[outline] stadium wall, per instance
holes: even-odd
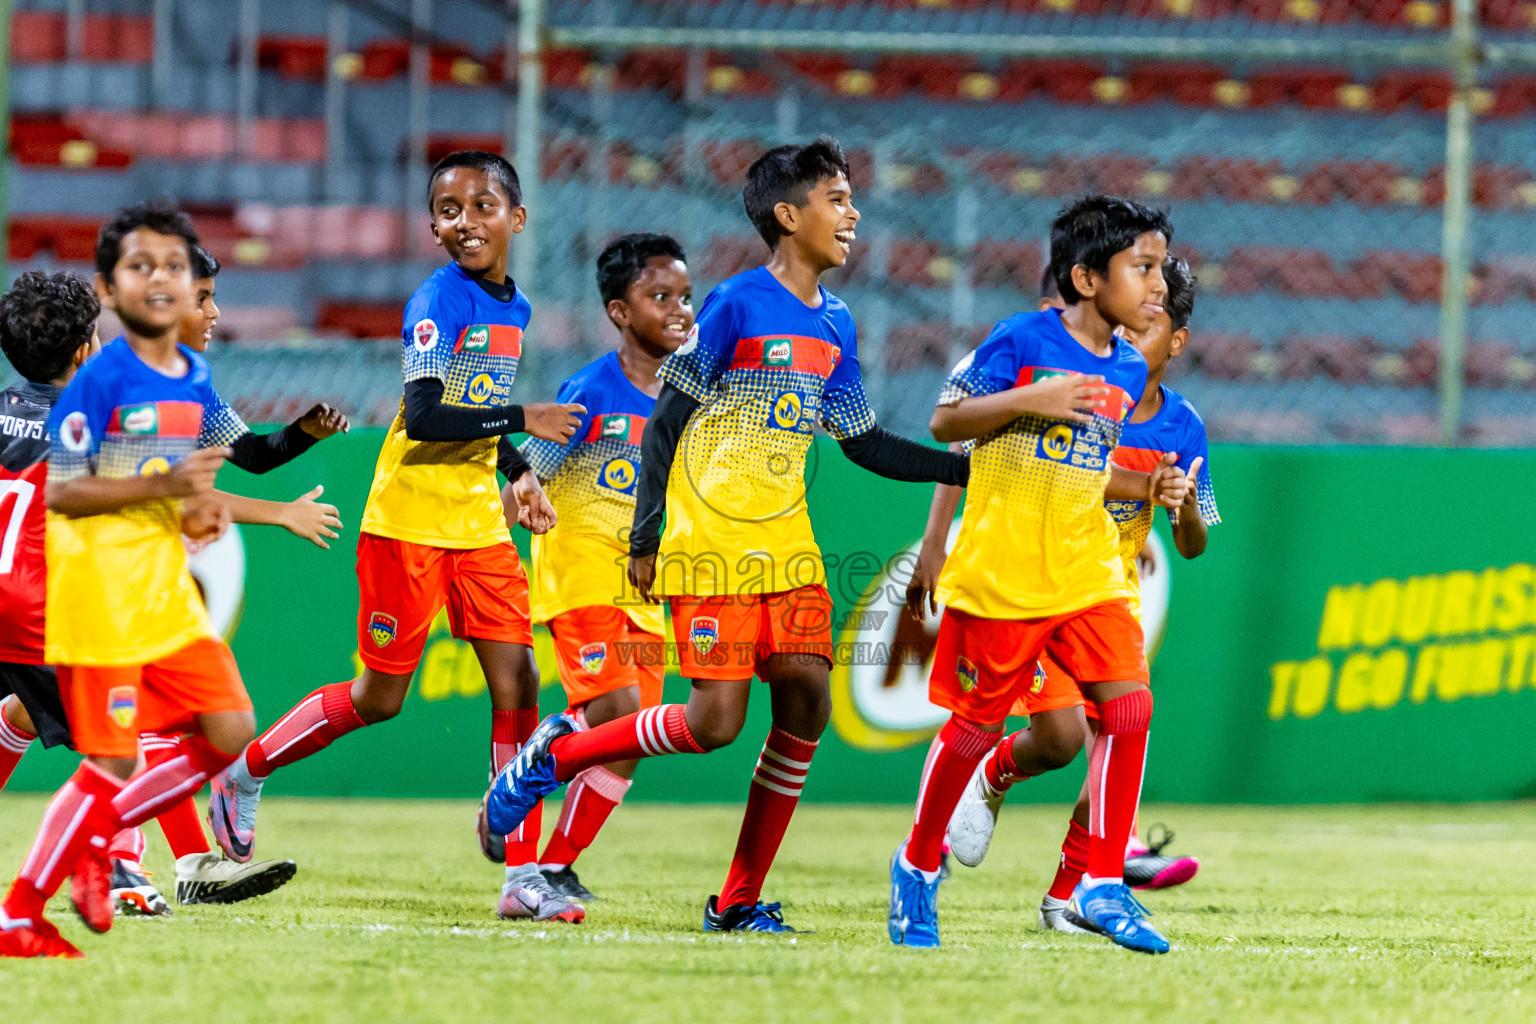
[[[1536,796],[1536,765],[1507,751],[1525,749],[1536,722],[1536,570],[1528,514],[1536,504],[1536,452],[1219,447],[1212,450],[1213,476],[1224,517],[1203,559],[1164,563],[1147,588],[1154,617],[1165,614],[1153,670],[1156,712],[1145,798],[1197,802],[1298,802],[1509,799]],[[805,793],[810,800],[906,802],[912,798],[926,744],[942,715],[926,704],[923,666],[892,661],[891,650],[926,652],[929,640],[893,612],[904,551],[920,537],[931,491],[878,479],[852,466],[824,439],[809,462],[811,513],[827,559],[845,665],[834,674],[834,716]],[[245,529],[238,549],[201,568],[211,607],[231,624],[233,645],[263,723],[269,723],[304,693],[354,674],[356,594],[351,551],[382,432],[361,430],[327,441],[297,463],[257,479],[226,469],[220,484],[262,497],[291,498],[319,483],[342,512],[348,537],[327,553],[276,530]],[[487,739],[485,687],[471,653],[439,621],[402,717],[346,738],[334,751],[284,770],[278,792],[314,796],[472,797],[483,791]],[[708,758],[666,757],[644,765],[633,798],[739,801],[767,726],[767,694],[760,695],[739,744]],[[57,751],[26,758],[12,783],[16,789],[50,789],[70,770],[72,755]],[[1014,799],[1069,802],[1082,778],[1080,766],[1019,786]],[[544,635],[540,637],[546,711],[563,706]],[[668,700],[685,700],[686,683],[668,679]]]

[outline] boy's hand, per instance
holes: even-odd
[[[226,447],[211,447],[197,449],[179,461],[162,475],[166,496],[184,498],[206,493],[212,490],[216,474],[232,452]]]
[[[1073,372],[1049,377],[1028,387],[1027,407],[1022,410],[1054,419],[1086,424],[1092,420],[1091,413],[1110,392],[1102,377]]]
[[[189,546],[193,553],[223,537],[232,521],[231,512],[226,502],[218,495],[211,492],[202,492],[187,501],[182,511],[181,532],[191,542]]]
[[[1135,559],[1139,577],[1144,578],[1157,570],[1155,552],[1151,544],[1148,542],[1143,544]]]
[[[925,619],[925,598],[929,609],[934,613],[939,612],[936,597],[936,584],[947,557],[942,546],[930,544],[926,539],[920,548],[917,561],[906,589],[905,607],[913,618],[921,622]]]
[[[298,422],[301,430],[317,440],[322,440],[335,434],[349,432],[350,424],[344,414],[325,403],[318,403],[302,416]]]
[[[1174,453],[1167,453],[1149,475],[1148,498],[1153,504],[1168,508],[1177,508],[1183,505],[1190,492],[1194,489],[1196,474],[1203,460],[1197,457],[1191,464],[1190,472],[1186,474],[1175,465],[1177,457]]]
[[[324,538],[339,538],[337,531],[343,527],[336,507],[315,501],[323,492],[323,486],[318,486],[287,505],[282,525],[293,535],[310,541],[323,549],[330,549]]]
[[[630,557],[628,563],[628,577],[642,601],[648,604],[661,604],[660,600],[652,594],[655,578],[655,569],[656,555],[652,554],[640,558]]]
[[[525,432],[535,437],[561,444],[567,443],[580,423],[579,415],[588,411],[581,404],[549,403],[532,403],[524,406]]]
[[[516,516],[518,522],[535,535],[545,534],[557,524],[558,516],[534,473],[529,471],[507,486],[517,509]]]

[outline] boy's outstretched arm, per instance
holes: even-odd
[[[434,377],[425,377],[406,383],[404,391],[404,413],[406,433],[411,440],[421,442],[466,441],[524,432],[540,438],[562,444],[569,440],[579,424],[579,414],[586,411],[581,405],[554,403],[534,403],[527,405],[472,407],[449,406],[443,403],[444,386],[442,381]]]
[[[955,404],[938,406],[931,419],[930,428],[934,439],[945,443],[977,439],[1002,428],[1024,415],[1033,414],[1052,419],[1085,424],[1091,421],[1091,413],[1110,391],[1102,377],[1072,373],[1054,376],[1029,384],[986,395],[967,397]]]
[[[318,403],[297,420],[282,429],[264,435],[247,431],[231,443],[231,455],[229,461],[234,465],[252,474],[263,474],[281,466],[303,454],[317,442],[338,433],[349,432],[350,425],[345,415],[325,403]]]
[[[217,472],[229,455],[229,448],[211,447],[194,450],[164,473],[122,478],[106,478],[86,473],[68,480],[50,480],[46,487],[46,502],[49,510],[72,518],[113,513],[127,506],[143,502],[168,498],[187,498],[210,492]]]
[[[315,501],[323,492],[323,485],[315,488],[291,502],[279,502],[216,491],[228,508],[233,522],[251,525],[279,525],[298,537],[308,540],[325,550],[330,548],[325,538],[336,539],[342,526],[336,506]]]
[[[667,484],[678,444],[688,421],[701,403],[670,383],[666,383],[646,424],[642,440],[641,462],[636,489],[636,505],[630,538],[628,575],[643,601],[654,604],[660,602],[650,594],[655,576],[655,556],[659,548],[662,519],[665,507]]]
[[[854,463],[888,479],[912,482],[934,482],[965,487],[969,476],[969,456],[933,448],[897,435],[876,424],[862,433],[842,439],[838,442],[845,455]]]

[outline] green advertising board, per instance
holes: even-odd
[[[1187,563],[1162,551],[1147,605],[1158,645],[1153,670],[1155,709],[1145,795],[1148,800],[1239,802],[1507,799],[1536,794],[1536,756],[1523,756],[1536,720],[1536,571],[1523,510],[1536,506],[1536,453],[1373,449],[1287,449],[1215,446],[1211,468],[1223,517],[1203,558]],[[834,443],[821,440],[809,457],[809,503],[838,617],[833,717],[805,791],[808,800],[911,801],[929,739],[944,716],[925,700],[930,630],[893,611],[909,551],[922,532],[932,488],[883,480],[847,463]],[[275,528],[245,528],[222,563],[203,569],[211,610],[231,627],[231,642],[264,725],[316,687],[355,675],[357,601],[352,550],[382,431],[359,431],[327,441],[295,463],[260,478],[225,469],[220,486],[261,497],[289,499],[320,483],[347,525],[345,538],[324,552]],[[473,654],[438,620],[402,716],[344,738],[335,748],[283,771],[272,791],[297,795],[467,797],[483,791],[489,744],[488,700]],[[737,745],[702,758],[658,758],[643,765],[632,799],[736,801],[743,797],[769,716],[763,692]],[[72,754],[33,752],[16,772],[14,788],[51,789],[73,765]],[[1015,788],[1013,799],[1068,802],[1082,781],[1082,759],[1076,766]],[[563,707],[546,633],[538,636],[545,712]],[[669,676],[667,699],[686,700],[687,682]]]

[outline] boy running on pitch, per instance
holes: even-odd
[[[1166,952],[1168,942],[1145,922],[1121,875],[1124,850],[1138,800],[1151,702],[1139,625],[1131,613],[1115,527],[1103,505],[1121,425],[1146,386],[1147,362],[1116,330],[1148,331],[1167,294],[1161,271],[1172,229],[1165,215],[1129,201],[1092,195],[1067,207],[1052,225],[1051,264],[1068,308],[1016,315],[998,324],[986,341],[951,373],[932,421],[934,436],[941,441],[974,441],[974,464],[959,536],[938,583],[944,608],[930,682],[930,699],[953,713],[936,738],[922,776],[914,828],[892,856],[889,934],[897,945],[939,946],[936,898],[944,830],[972,772],[996,742],[1010,707],[1028,686],[1042,651],[1066,667],[1101,713],[1102,728],[1090,765],[1095,801],[1089,845],[1089,871],[1074,898],[1089,921],[1119,944],[1146,952]],[[1099,384],[1091,415],[1043,416],[1030,410],[1030,390],[1050,385],[1052,377]],[[1146,501],[1181,503],[1188,483],[1182,474],[1158,470],[1147,477]]]
[[[508,532],[495,476],[499,467],[512,485],[521,520],[537,533],[552,527],[555,515],[532,469],[504,436],[522,432],[559,444],[570,439],[585,409],[574,404],[512,404],[511,391],[530,314],[529,300],[506,275],[510,241],[527,220],[516,172],[502,157],[478,150],[449,154],[432,170],[428,199],[433,235],[451,259],[419,287],[406,306],[403,329],[404,399],[380,453],[362,524],[357,563],[360,588],[358,650],[365,669],[359,678],[326,685],[308,695],[259,738],[215,783],[209,817],[218,844],[235,861],[251,859],[260,790],[272,771],[318,752],[348,732],[396,717],[405,700],[433,619],[446,603],[454,636],[472,644],[486,677],[491,700],[492,772],[512,757],[537,723],[538,677],[532,655],[527,579]],[[504,841],[506,873],[497,912],[500,917],[578,922],[585,916],[583,907],[552,889],[536,868],[537,820]]]
[[[228,449],[199,446],[216,402],[206,362],[178,344],[178,325],[191,296],[190,248],[197,239],[184,215],[156,203],[120,210],[98,240],[99,289],[124,323],[126,333],[78,370],[50,411],[47,500],[45,656],[55,666],[74,745],[86,759],[51,802],[35,842],[0,910],[0,956],[81,956],[43,916],[44,903],[73,874],[72,898],[88,926],[102,932],[111,926],[109,839],[172,806],[229,763],[254,734],[254,716],[232,656],[213,633],[187,567],[182,535],[196,542],[217,539],[231,522],[229,504],[211,485]],[[140,730],[180,735],[176,757],[136,774]]]
[[[795,808],[830,709],[831,603],[806,507],[804,463],[817,423],[824,426],[853,461],[890,479],[965,483],[967,458],[899,438],[875,425],[859,373],[854,322],[844,303],[820,285],[821,275],[846,263],[860,214],[853,206],[846,159],[834,140],[823,138],[809,145],[776,147],[750,166],[744,193],[746,212],[771,250],[768,264],[725,281],[707,297],[687,343],[663,363],[664,387],[647,425],[630,550],[630,574],[642,598],[667,597],[683,675],[693,682],[688,704],[659,705],[581,732],[565,714],[546,719],[524,750],[495,780],[487,796],[482,827],[497,833],[516,826],[542,797],[593,766],[652,756],[704,752],[732,743],[742,728],[754,674],[769,685],[774,723],[756,767],[736,851],[723,889],[705,905],[704,930],[787,932],[778,903],[763,903],[760,891]]]
[[[664,614],[661,606],[626,599],[625,559],[633,516],[643,434],[663,384],[657,375],[664,359],[684,342],[694,322],[689,274],[681,246],[667,235],[630,233],[614,241],[597,258],[597,280],[608,316],[621,335],[621,344],[563,382],[557,400],[587,408],[575,435],[565,446],[532,438],[521,447],[562,519],[553,530],[532,540],[531,604],[534,623],[547,623],[554,639],[560,678],[574,718],[591,728],[661,703],[664,672]],[[573,870],[576,857],[590,844],[628,789],[637,762],[630,760],[590,767],[570,782],[555,829],[538,861],[549,884],[578,901],[593,897]]]
[[[1112,458],[1117,466],[1150,473],[1174,453],[1176,468],[1194,481],[1179,509],[1169,511],[1176,547],[1185,558],[1196,558],[1205,550],[1207,526],[1220,521],[1210,480],[1204,424],[1187,400],[1162,384],[1170,360],[1182,353],[1188,343],[1188,322],[1193,310],[1195,281],[1186,263],[1170,255],[1162,267],[1168,298],[1149,332],[1126,334],[1150,365],[1147,387],[1125,425]],[[1004,795],[1014,782],[1070,764],[1084,744],[1096,735],[1098,723],[1094,707],[1086,703],[1073,679],[1044,656],[1030,686],[1011,709],[1011,714],[1029,716],[1029,728],[1005,738],[979,766],[947,827],[952,849],[961,863],[976,867],[987,853]],[[1058,873],[1040,908],[1041,927],[1050,930],[1081,931],[1066,916],[1067,901],[1085,871],[1089,816],[1088,786],[1084,783],[1063,848]],[[1120,555],[1130,590],[1132,611],[1139,616],[1139,580],[1136,565],[1152,527],[1152,506],[1145,501],[1111,500],[1105,503],[1118,528]],[[1172,858],[1133,845],[1127,852],[1124,878],[1133,887],[1161,887],[1186,881],[1199,867],[1194,857]],[[935,540],[932,521],[919,558],[925,569],[915,575],[928,580],[944,563],[943,539]],[[917,584],[908,596],[920,610],[927,587]]]

